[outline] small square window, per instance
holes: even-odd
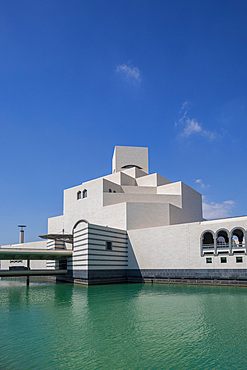
[[[221,257],[221,263],[227,263],[227,257]]]
[[[112,242],[108,241],[106,243],[106,250],[112,250]]]
[[[242,263],[243,261],[243,257],[238,256],[237,258],[236,256],[236,263]]]
[[[207,259],[206,257],[206,263],[212,263],[212,257],[208,257]]]

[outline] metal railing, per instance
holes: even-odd
[[[216,248],[219,249],[226,249],[230,248],[230,245],[228,244],[216,244]]]
[[[246,244],[244,243],[241,243],[237,244],[232,244],[232,249],[246,248]]]
[[[230,249],[228,248],[237,249],[244,249],[246,248],[246,244],[245,243],[241,243],[239,244],[232,244],[230,247],[230,244],[216,244],[216,249]],[[205,244],[201,246],[203,247],[201,248],[206,249],[214,249],[214,245],[212,244]]]

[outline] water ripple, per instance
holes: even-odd
[[[247,337],[245,328],[247,323],[247,288],[186,286],[172,285],[118,285],[91,287],[36,283],[28,288],[22,283],[0,280],[0,326],[1,330],[0,369],[81,369],[165,369],[247,369],[247,357],[246,353]]]

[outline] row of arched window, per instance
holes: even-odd
[[[84,189],[82,192],[80,191],[77,192],[77,200],[79,200],[87,197],[87,189]],[[116,190],[109,189],[109,193],[116,193]]]
[[[240,227],[236,227],[229,232],[227,229],[220,229],[215,232],[208,230],[204,231],[201,236],[201,247],[203,251],[208,250],[240,250],[246,247],[245,246],[246,230]]]
[[[86,198],[87,196],[87,189],[84,189],[82,192],[80,191],[77,192],[77,200],[79,200],[83,198]]]

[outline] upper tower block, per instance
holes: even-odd
[[[142,170],[148,174],[148,148],[146,147],[139,147],[119,146],[115,146],[115,147],[112,160],[112,173],[114,173],[118,172],[127,168],[136,167]]]

